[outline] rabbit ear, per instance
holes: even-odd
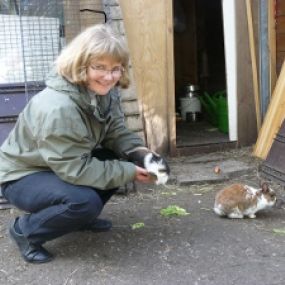
[[[268,193],[270,191],[269,186],[267,182],[263,182],[261,185],[262,192],[264,193]]]

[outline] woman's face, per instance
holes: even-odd
[[[88,89],[94,92],[98,95],[106,95],[117,83],[121,77],[123,72],[123,68],[120,62],[115,61],[109,57],[103,57],[105,58],[97,59],[92,61],[87,69],[87,85]]]

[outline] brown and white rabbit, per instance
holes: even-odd
[[[151,151],[147,148],[143,147],[138,147],[127,154],[129,161],[131,161],[137,165],[144,168],[153,176],[156,185],[162,184],[166,184],[169,178],[170,170],[170,169],[166,160],[158,154],[153,151]]]
[[[215,200],[214,211],[217,215],[221,216],[225,216],[229,218],[244,218],[244,216],[248,216],[250,218],[254,218],[256,217],[255,213],[260,210],[274,206],[276,202],[276,195],[274,191],[269,188],[268,184],[264,182],[261,186],[261,189],[254,188],[247,185],[239,184],[234,184],[227,187],[219,191],[216,195]]]

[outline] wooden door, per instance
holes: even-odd
[[[176,135],[174,97],[173,51],[172,1],[158,0],[155,1],[151,0],[121,0],[120,3],[132,62],[137,89],[138,98],[143,118],[147,145],[152,149],[161,152],[173,152],[176,145]]]

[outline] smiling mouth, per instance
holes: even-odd
[[[97,81],[95,82],[101,86],[106,87],[104,88],[109,87],[113,85],[109,83],[103,83],[99,81]]]

